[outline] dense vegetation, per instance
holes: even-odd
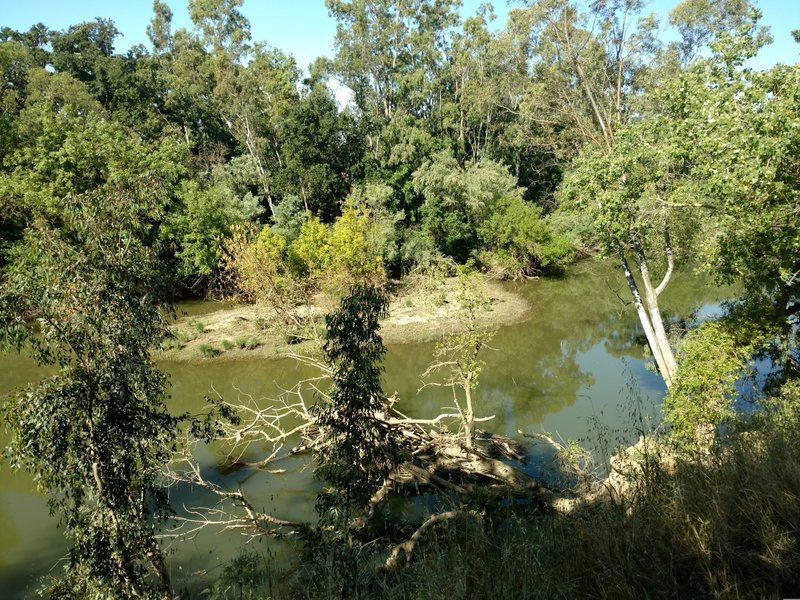
[[[659,40],[659,24],[639,0],[597,2],[542,0],[511,9],[506,26],[496,27],[488,4],[462,22],[456,0],[325,0],[338,25],[335,57],[318,59],[304,75],[290,55],[252,39],[239,0],[188,0],[193,30],[173,30],[169,6],[154,0],[149,46],[115,54],[116,26],[103,18],[55,32],[40,24],[27,31],[0,30],[0,340],[57,369],[57,375],[6,399],[4,421],[13,438],[6,454],[12,465],[32,471],[73,543],[66,578],[48,583],[50,597],[170,597],[172,590],[152,524],[169,514],[160,473],[176,449],[178,423],[165,409],[165,380],[150,360],[164,334],[170,301],[183,295],[232,294],[249,301],[298,302],[320,287],[343,299],[330,317],[324,352],[334,386],[310,415],[326,437],[317,447],[320,523],[304,530],[308,558],[285,594],[386,596],[413,597],[503,596],[784,595],[798,592],[800,476],[797,472],[798,284],[800,277],[800,73],[795,65],[754,72],[746,62],[768,38],[748,0],[684,0],[669,14],[676,41]],[[589,503],[567,515],[501,511],[499,500],[478,486],[465,495],[403,574],[372,568],[385,548],[369,542],[372,500],[409,449],[386,424],[391,407],[379,385],[383,349],[376,323],[386,307],[382,284],[427,268],[456,273],[463,264],[507,278],[544,274],[597,251],[618,260],[657,367],[670,390],[663,411],[672,428],[667,451],[643,463],[627,496]],[[741,283],[743,292],[724,317],[679,338],[663,321],[657,300],[680,261],[701,265],[720,281]],[[463,452],[474,453],[471,390],[477,383],[483,339],[468,316],[463,335],[440,347],[465,400]],[[754,370],[757,358],[772,365],[762,391],[771,408],[750,423],[736,421],[737,382]],[[341,108],[327,85],[334,78],[352,90],[352,102]],[[195,437],[215,437],[223,425],[193,422]],[[521,573],[542,586],[506,589]],[[221,405],[215,414],[235,424],[236,411]],[[741,529],[748,513],[758,517],[746,534]]]

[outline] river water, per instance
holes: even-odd
[[[498,330],[483,357],[486,362],[475,395],[476,414],[496,416],[481,427],[492,432],[518,437],[518,432],[546,431],[564,440],[576,439],[592,449],[601,464],[606,448],[635,440],[638,430],[657,420],[664,387],[660,377],[648,369],[643,336],[632,307],[623,303],[628,295],[623,279],[612,263],[590,262],[571,269],[565,277],[508,284],[510,288],[527,298],[532,308],[524,321]],[[31,596],[41,575],[59,572],[67,548],[55,519],[48,514],[46,503],[26,474],[14,473],[4,464],[0,466],[0,597],[11,600]],[[170,407],[174,412],[197,411],[205,404],[203,398],[212,388],[228,399],[239,393],[270,399],[310,373],[289,360],[220,360],[198,363],[161,363],[172,380]],[[200,448],[196,457],[209,477],[233,488],[240,487],[261,505],[286,518],[311,518],[315,485],[310,469],[302,469],[300,459],[285,460],[286,475],[268,475],[241,470],[229,473],[217,467],[218,458],[207,448]],[[435,344],[405,344],[388,347],[383,391],[400,396],[399,409],[418,418],[434,417],[452,404],[449,389],[428,387],[418,394],[422,374],[431,362]],[[166,541],[173,578],[199,591],[218,574],[222,564],[237,552],[242,540],[237,534],[207,531],[192,539],[177,538]],[[683,323],[719,310],[719,302],[733,293],[731,289],[720,289],[696,275],[678,273],[660,298],[666,316]],[[0,394],[41,377],[45,373],[23,356],[0,356]],[[173,506],[180,511],[185,506],[202,505],[204,498],[195,490],[176,488],[170,493]],[[272,545],[270,551],[278,562],[292,552],[289,547]],[[192,314],[203,313],[204,306],[191,305]]]

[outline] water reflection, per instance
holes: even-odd
[[[565,278],[510,284],[513,289],[527,298],[532,308],[527,321],[499,329],[484,356],[486,362],[476,394],[476,414],[496,416],[483,427],[512,437],[520,430],[528,432],[543,430],[560,435],[563,439],[591,437],[590,424],[600,420],[608,429],[629,430],[630,387],[644,412],[655,416],[664,387],[659,377],[647,369],[643,351],[644,339],[632,308],[619,301],[628,294],[613,264],[589,263],[574,269]],[[21,598],[35,588],[35,578],[47,572],[65,552],[66,544],[29,478],[0,467],[0,586],[6,599]],[[269,398],[313,373],[291,361],[215,361],[195,364],[175,363],[161,365],[171,376],[170,406],[173,412],[198,411],[212,388],[230,400],[240,393]],[[265,507],[274,507],[279,514],[290,519],[308,518],[312,514],[314,484],[311,472],[297,458],[280,465],[290,473],[284,476],[220,470],[217,456],[209,448],[198,458],[208,474],[232,488],[241,487]],[[398,392],[402,412],[422,418],[434,416],[453,403],[450,389],[428,387],[419,393],[421,375],[430,363],[435,344],[409,344],[390,347],[387,357],[384,388],[387,393]],[[167,543],[175,551],[170,560],[172,575],[185,582],[212,573],[235,552],[242,540],[237,534],[221,535],[209,532],[189,542],[176,539]],[[695,307],[712,303],[731,295],[730,289],[718,289],[697,277],[677,274],[661,298],[665,313],[688,319]],[[43,376],[30,360],[17,356],[0,357],[0,394]],[[175,508],[204,503],[197,490],[177,487],[169,492]],[[189,312],[196,314],[205,310],[203,305],[192,305]],[[286,547],[272,546],[278,554],[288,551]]]

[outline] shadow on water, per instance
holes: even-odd
[[[643,349],[644,339],[632,308],[622,302],[628,292],[613,264],[596,262],[580,265],[561,278],[507,284],[529,301],[531,308],[527,320],[498,330],[483,357],[486,361],[475,396],[476,414],[496,416],[483,429],[517,438],[519,432],[548,431],[564,440],[589,440],[600,429],[636,436],[630,425],[629,387],[635,384],[639,414],[657,417],[664,388],[659,376],[648,369]],[[48,571],[67,548],[54,519],[48,516],[45,501],[35,493],[32,483],[24,474],[14,474],[4,464],[0,469],[0,584],[6,599],[22,598],[36,587],[29,583]],[[174,412],[197,411],[211,388],[230,400],[240,393],[259,397],[273,397],[310,373],[291,361],[240,360],[196,363],[163,363],[172,380],[170,407]],[[315,483],[310,469],[303,469],[299,459],[279,466],[288,470],[286,475],[268,475],[245,469],[226,469],[211,449],[205,449],[199,460],[205,472],[222,484],[245,490],[262,505],[288,518],[309,518],[313,513]],[[401,411],[422,418],[435,416],[453,403],[450,389],[428,387],[419,393],[421,375],[430,363],[435,344],[407,344],[389,347],[385,366],[384,391],[399,394]],[[169,539],[170,568],[176,581],[194,581],[199,589],[238,551],[242,540],[238,533],[204,533],[192,540]],[[712,306],[733,293],[731,289],[719,289],[692,275],[678,273],[661,298],[665,312],[688,320],[698,306]],[[0,356],[0,395],[44,375],[30,360],[16,356]],[[177,511],[205,502],[194,488],[171,488],[171,502]],[[292,555],[290,545],[269,547],[279,562]],[[208,307],[194,303],[187,311],[198,315]]]

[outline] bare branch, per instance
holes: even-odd
[[[394,547],[391,552],[385,563],[385,568],[390,569],[394,569],[398,566],[401,552],[405,554],[405,562],[406,566],[410,562],[411,556],[417,544],[428,529],[439,523],[461,517],[470,517],[480,521],[483,517],[479,512],[471,510],[456,510],[437,514],[430,517],[416,530],[410,539]]]

